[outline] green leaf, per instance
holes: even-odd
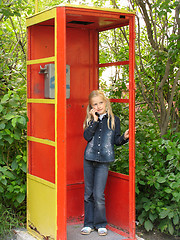
[[[8,113],[7,116],[6,114],[4,118],[8,120],[12,119],[13,117],[14,119],[14,114],[12,113]]]
[[[5,128],[5,124],[4,123],[0,123],[0,129],[4,129]]]
[[[145,219],[145,215],[143,213],[139,215],[138,218],[139,221],[141,225],[142,225]]]
[[[158,227],[161,231],[162,232],[166,230],[167,228],[167,219],[163,219],[160,223]]]
[[[1,183],[6,186],[7,185],[7,181],[4,177],[4,179],[1,179]]]
[[[149,217],[152,222],[154,222],[155,219],[157,219],[157,214],[153,214],[151,213],[150,212]]]
[[[141,180],[139,180],[139,184],[144,185],[145,185],[145,182]]]
[[[12,170],[14,170],[18,168],[18,162],[17,164],[16,160],[14,160],[11,165]]]
[[[15,178],[14,174],[12,172],[8,171],[5,172],[7,173],[5,173],[8,178],[13,179]]]
[[[168,154],[166,159],[169,161],[170,160],[174,158],[174,155],[172,154]]]
[[[173,235],[174,231],[174,229],[172,224],[171,221],[168,225],[168,230],[171,235]]]
[[[3,108],[2,104],[1,106],[0,104],[0,112],[2,112]]]
[[[170,209],[164,209],[163,211],[162,209],[162,213],[161,211],[159,215],[161,219],[166,218],[168,215],[170,211]]]
[[[9,98],[9,94],[6,94],[6,96],[5,94],[1,100],[1,103],[6,103]]]
[[[162,183],[166,182],[166,178],[162,177],[158,177],[157,180],[159,183]]]
[[[18,117],[17,121],[21,124],[25,126],[26,125],[26,121],[25,117],[21,116],[22,117]]]
[[[8,144],[12,144],[14,140],[14,139],[9,136],[4,136],[4,139],[10,143]]]
[[[19,193],[16,198],[16,200],[20,203],[22,203],[23,202],[25,198],[25,194],[23,193]]]
[[[14,193],[14,186],[13,185],[9,185],[7,189],[8,189],[8,191],[12,193],[13,191]]]
[[[157,182],[155,182],[154,185],[156,189],[159,189],[160,188],[160,184]]]
[[[15,129],[16,126],[17,118],[13,118],[12,121],[12,125]]]
[[[21,136],[21,132],[19,130],[15,130],[14,137],[16,140],[20,140]]]
[[[27,169],[27,167],[26,162],[25,164],[23,161],[21,169],[24,170],[22,171],[26,173]]]
[[[176,214],[173,219],[173,221],[174,225],[178,225],[179,223],[179,218],[178,214]]]
[[[151,221],[150,220],[146,220],[148,221],[145,221],[144,226],[147,231],[149,231],[153,229],[153,225]]]
[[[164,190],[166,191],[165,192],[169,194],[170,193],[173,191],[169,188],[168,188]]]
[[[153,203],[149,202],[146,202],[148,203],[144,203],[143,208],[146,210],[144,211],[149,211],[150,207],[151,209],[151,204]]]
[[[0,192],[3,193],[4,191],[4,189],[1,185],[0,187]]]
[[[5,132],[9,135],[11,135],[11,131],[9,129],[5,129]]]
[[[18,107],[19,103],[19,101],[18,103],[15,99],[11,99],[9,102],[10,105],[14,107]]]

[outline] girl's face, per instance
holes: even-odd
[[[91,101],[91,105],[93,109],[101,115],[102,114],[106,113],[106,101],[100,96],[96,96],[92,98]]]

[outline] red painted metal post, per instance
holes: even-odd
[[[129,22],[129,129],[130,133],[129,142],[129,229],[130,239],[135,239],[135,82],[134,78],[135,60],[135,16],[131,16]]]
[[[56,167],[57,201],[57,240],[67,240],[66,231],[66,227],[67,215],[66,211],[67,207],[66,198],[66,157],[66,22],[65,7],[62,8],[57,8],[56,21],[56,52],[57,60],[56,66],[57,74],[57,92],[56,96],[57,102],[56,106],[57,116],[56,115],[57,121],[57,130],[56,132],[57,146],[56,152],[57,156]]]

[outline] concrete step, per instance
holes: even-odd
[[[14,235],[15,233],[16,240],[38,240],[30,234],[28,232],[26,229],[22,229],[20,230],[14,230]]]
[[[80,231],[83,226],[82,224],[77,224],[73,225],[67,225],[67,240],[120,240],[127,239],[127,238],[117,233],[110,230],[108,230],[108,234],[106,236],[102,236],[104,237],[98,235],[97,231],[91,232],[91,234],[89,235],[81,235]],[[19,230],[14,230],[16,240],[38,240],[30,234],[28,233],[26,229],[23,229]],[[144,240],[144,239],[137,236],[136,235],[137,240]]]

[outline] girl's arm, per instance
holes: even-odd
[[[84,130],[84,136],[85,140],[89,142],[93,137],[98,126],[99,122],[97,121],[92,121],[88,127]]]
[[[128,142],[129,140],[129,129],[125,131],[126,132],[122,135],[121,136],[120,124],[120,120],[119,118],[115,116],[115,144],[118,146],[122,145]]]
[[[84,137],[86,141],[87,139],[88,143],[93,137],[95,133],[97,127],[99,123],[98,120],[98,115],[97,117],[95,109],[92,108],[90,111],[90,115],[94,118],[93,119],[90,124],[84,131]]]

